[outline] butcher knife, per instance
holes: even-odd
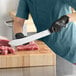
[[[41,32],[35,34],[24,38],[18,39],[13,40],[8,43],[12,46],[17,46],[28,43],[29,42],[42,38],[51,34],[50,30],[46,29],[48,30],[45,30]]]
[[[66,16],[62,16],[61,18],[54,22],[50,28],[41,32],[35,34],[24,38],[13,40],[8,43],[12,46],[17,46],[30,42],[44,37],[49,35],[54,32],[58,32],[62,29],[61,28],[65,27],[69,20],[67,19],[70,18]]]

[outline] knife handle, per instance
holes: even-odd
[[[25,37],[23,33],[16,33],[15,36],[16,39],[20,39],[26,37],[26,35]],[[25,45],[30,44],[28,43],[24,44],[22,45]]]
[[[62,28],[66,26],[66,25],[69,21],[69,17],[65,15],[63,16],[59,19],[55,21],[49,29],[49,30],[51,33],[56,32],[57,32],[61,31]]]

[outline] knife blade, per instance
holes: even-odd
[[[13,40],[8,43],[12,46],[18,46],[29,42],[34,41],[38,39],[42,38],[51,34],[51,33],[48,29],[46,30],[45,30],[41,32],[35,34],[24,38],[18,39]]]

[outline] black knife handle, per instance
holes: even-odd
[[[69,21],[69,17],[65,15],[63,16],[59,19],[55,21],[49,29],[49,30],[51,33],[56,32],[57,32],[61,31],[62,28],[66,26],[66,25]]]
[[[16,39],[20,39],[26,37],[27,37],[26,35],[25,37],[23,33],[16,33],[15,36]],[[22,45],[25,45],[30,44],[28,43],[24,44]]]

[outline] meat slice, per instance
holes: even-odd
[[[10,47],[8,47],[8,53],[16,54],[15,51],[15,49]]]
[[[0,36],[0,46],[11,46],[8,44],[9,40],[7,38]]]
[[[15,50],[13,48],[6,46],[0,46],[0,54],[5,55],[6,55],[10,53],[15,54]]]
[[[6,38],[2,36],[0,36],[0,54],[5,55],[6,55],[10,53],[15,54],[15,50],[8,44],[9,41],[11,41]]]
[[[8,54],[7,47],[3,46],[0,46],[0,50],[2,55],[7,55]]]
[[[17,46],[17,50],[19,51],[24,50],[38,50],[39,48],[37,44],[33,41],[33,42],[28,43],[30,44],[24,45]]]
[[[0,46],[4,45],[5,46],[11,46],[8,44],[9,40],[4,40],[0,39]]]

